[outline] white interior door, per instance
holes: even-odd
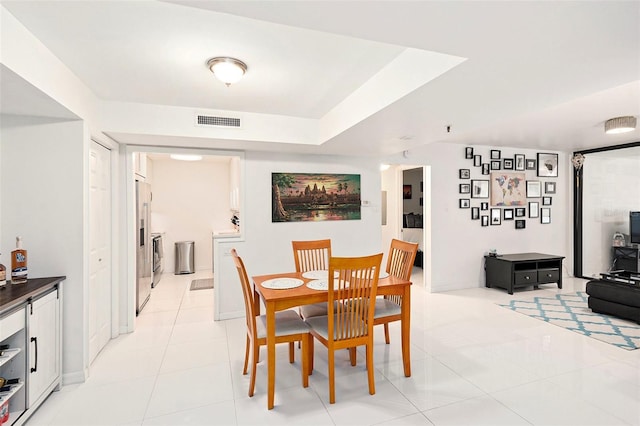
[[[111,335],[111,306],[112,302],[111,287],[111,175],[110,150],[97,143],[92,142],[90,152],[90,274],[88,295],[89,299],[89,364],[93,361],[102,348],[108,343]]]

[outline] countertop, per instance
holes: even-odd
[[[24,303],[30,298],[32,298],[53,288],[58,284],[66,279],[65,275],[58,277],[51,277],[28,279],[26,283],[18,284],[8,284],[5,286],[0,288],[0,312],[5,312]]]
[[[212,231],[212,237],[215,238],[225,238],[236,237],[240,235],[240,231],[233,229],[228,229],[224,230],[216,230]]]

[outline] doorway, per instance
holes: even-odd
[[[152,195],[150,205],[149,234],[162,236],[163,246],[163,271],[158,280],[151,280],[158,285],[151,288],[149,300],[144,309],[160,309],[155,304],[160,301],[163,306],[168,306],[171,292],[169,288],[175,280],[175,243],[192,242],[193,269],[196,275],[187,274],[186,278],[210,279],[213,274],[213,231],[228,231],[234,228],[233,218],[241,219],[240,204],[240,163],[243,156],[238,152],[175,148],[151,147],[128,147],[125,153],[127,164],[127,187],[130,191],[127,198],[127,244],[126,253],[135,253],[135,192],[131,190],[135,180],[143,180],[150,185]],[[135,298],[137,266],[135,256],[127,255],[127,278],[126,283],[127,303],[128,331],[135,330]],[[170,157],[179,153],[180,159]],[[195,160],[185,155],[197,156]],[[137,164],[142,158],[144,164]]]
[[[430,181],[430,167],[417,165],[394,165],[381,172],[382,182],[383,199],[386,223],[382,223],[382,237],[383,247],[388,247],[392,238],[418,243],[419,251],[416,257],[412,279],[415,285],[430,287],[430,242],[431,238],[430,213],[431,186]]]

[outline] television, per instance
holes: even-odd
[[[629,227],[630,225],[630,244],[640,244],[640,211],[631,211],[630,214]]]

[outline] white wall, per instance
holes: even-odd
[[[191,162],[166,159],[154,159],[152,165],[151,181],[153,197],[152,201],[151,232],[164,232],[163,238],[165,258],[164,273],[173,273],[175,269],[175,241],[195,241],[195,252],[194,261],[196,270],[212,270],[212,230],[231,229],[230,194],[230,169],[229,160],[221,161],[203,161]]]
[[[0,178],[2,203],[1,208],[0,244],[4,259],[9,259],[8,254],[15,246],[15,236],[23,236],[23,247],[28,251],[28,274],[30,278],[65,275],[63,325],[63,370],[67,376],[82,380],[85,359],[84,340],[87,325],[85,304],[86,294],[84,282],[86,275],[84,197],[86,189],[84,178],[88,157],[85,152],[84,127],[81,121],[48,123],[39,118],[16,117],[21,123],[13,125],[10,117],[4,116],[1,131],[1,173]]]
[[[490,179],[488,175],[481,175],[481,167],[474,167],[472,161],[464,158],[464,145],[437,143],[411,151],[408,161],[414,164],[430,165],[431,181],[431,201],[424,200],[430,207],[432,234],[430,259],[432,264],[431,291],[436,292],[484,286],[484,255],[491,249],[495,249],[500,253],[537,252],[571,257],[570,245],[571,237],[571,196],[568,184],[570,163],[566,155],[559,152],[559,178],[537,178],[535,171],[526,171],[526,179],[556,182],[556,194],[552,196],[551,216],[552,224],[542,225],[539,219],[526,218],[526,230],[515,230],[515,221],[503,221],[501,226],[481,227],[479,220],[471,220],[471,210],[458,208],[460,198],[470,198],[468,194],[459,194],[459,168],[471,169],[471,179]],[[508,147],[474,146],[475,153],[483,156],[483,162],[489,162],[490,149],[500,149],[503,158],[512,157],[516,154],[525,154],[527,158],[536,158],[537,150],[512,149]],[[564,267],[566,276],[572,269],[572,259],[565,259]],[[481,201],[489,200],[472,199],[471,206],[479,206]]]
[[[243,299],[236,271],[228,252],[233,246],[245,262],[249,276],[295,270],[291,244],[291,240],[306,240],[330,238],[332,242],[332,254],[336,256],[358,256],[382,252],[381,237],[380,195],[381,191],[379,164],[376,160],[355,158],[247,152],[244,167],[245,185],[242,189],[243,221],[241,225],[243,240],[219,240],[220,250],[216,251],[219,263],[215,268],[217,274],[216,283],[216,317],[221,319],[244,315]],[[369,207],[362,207],[360,220],[313,222],[271,223],[271,172],[344,173],[361,175],[361,199],[370,203]]]

